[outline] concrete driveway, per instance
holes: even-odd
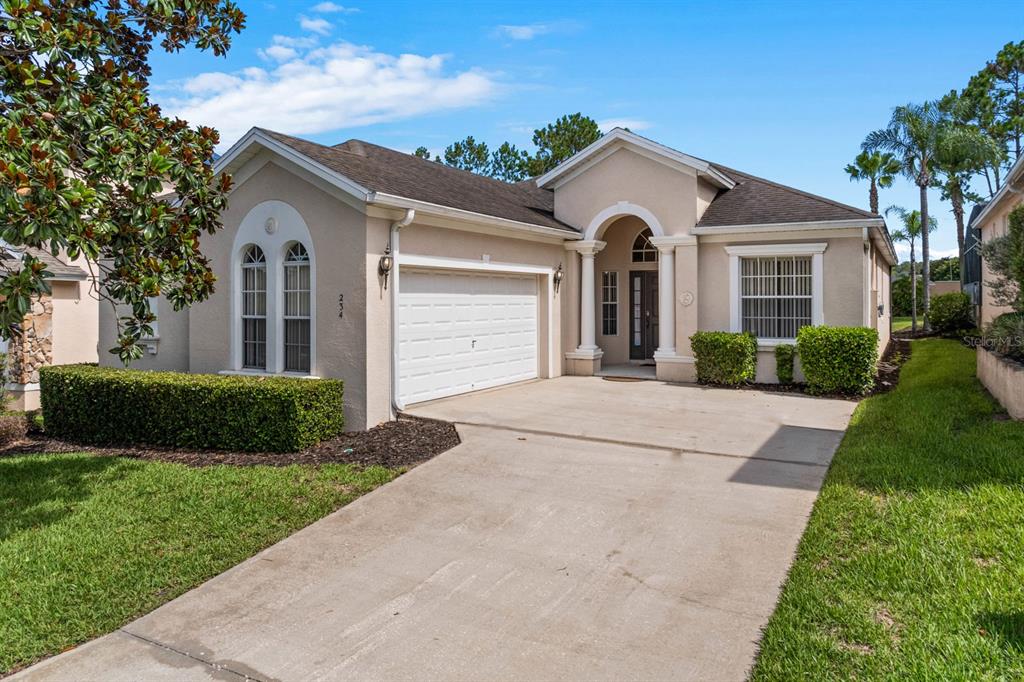
[[[769,618],[828,463],[852,412],[854,403],[749,391],[731,391],[649,382],[626,383],[567,376],[417,406],[412,413],[457,421],[464,443],[118,631],[17,675],[32,680],[331,679],[387,680],[742,679],[752,663],[761,629]]]

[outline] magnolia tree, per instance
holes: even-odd
[[[0,272],[0,335],[8,339],[29,311],[33,298],[48,292],[44,264],[21,247],[34,247],[75,259],[83,255],[98,272],[97,294],[123,306],[116,352],[125,363],[141,355],[138,339],[153,332],[148,297],[162,295],[178,310],[208,298],[216,279],[200,249],[200,236],[217,231],[231,179],[214,177],[212,165],[218,132],[166,117],[148,97],[149,55],[155,45],[171,53],[190,45],[223,56],[233,36],[243,28],[245,15],[229,0],[108,0],[101,2],[66,0],[0,0],[0,239],[24,253],[19,263]]]

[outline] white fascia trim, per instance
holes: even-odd
[[[404,209],[412,209],[418,212],[437,215],[443,217],[523,232],[524,231],[546,236],[554,236],[569,240],[577,240],[583,238],[580,234],[566,230],[517,221],[417,200],[379,192],[370,192],[367,198],[367,203],[379,206]]]
[[[537,186],[542,188],[578,166],[589,161],[591,156],[612,144],[621,143],[652,153],[689,167],[725,189],[730,189],[736,185],[733,181],[712,167],[708,162],[701,160],[620,128],[615,128],[552,170],[536,179]]]
[[[754,232],[772,232],[810,230],[822,230],[869,227],[885,227],[885,219],[877,218],[860,219],[825,221],[778,223],[696,227],[690,230],[692,235],[738,234]]]
[[[81,274],[66,274],[56,275],[46,278],[48,281],[67,282],[78,282],[88,280],[88,275],[84,273]]]
[[[362,201],[367,201],[370,191],[347,177],[331,169],[254,128],[253,128],[225,153],[214,165],[215,175],[232,169],[236,161],[243,162],[247,160],[249,148],[254,145],[259,145],[288,160]]]
[[[989,217],[989,215],[1008,193],[1017,193],[1010,187],[1014,182],[1020,179],[1020,176],[1024,176],[1024,155],[1022,155],[1014,164],[1008,172],[1002,186],[991,199],[985,207],[978,215],[972,223],[973,226],[982,227],[981,223]]]
[[[436,268],[440,269],[503,272],[542,275],[552,275],[556,269],[551,267],[520,264],[430,256],[404,253],[399,253],[397,257],[398,266],[425,268]]]
[[[731,256],[785,256],[815,254],[822,254],[829,244],[822,242],[820,243],[767,244],[726,246],[725,250]]]

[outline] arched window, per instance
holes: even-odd
[[[283,340],[284,360],[284,371],[293,372],[310,372],[311,351],[311,292],[310,259],[305,247],[300,243],[296,242],[289,247],[284,260],[283,294],[284,304],[283,316],[284,336]]]
[[[250,245],[244,254],[241,267],[241,288],[242,308],[241,312],[242,332],[243,367],[254,369],[267,369],[267,272],[265,255],[257,245]]]
[[[648,228],[642,231],[635,239],[632,248],[632,262],[656,262],[658,257],[658,252],[655,246],[651,243],[652,231]]]

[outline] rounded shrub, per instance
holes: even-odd
[[[970,328],[973,324],[972,319],[972,309],[970,298],[965,294],[958,291],[937,296],[931,300],[928,320],[933,330],[940,333],[952,333]]]
[[[756,370],[757,341],[753,334],[715,331],[701,331],[690,336],[691,346],[695,359],[697,378],[700,383],[730,385],[737,385],[754,381]]]
[[[840,393],[854,395],[862,394],[873,388],[878,358],[878,334],[876,330],[863,327],[805,326],[799,330],[797,338],[797,350],[809,392],[819,394]]]
[[[788,344],[780,344],[775,347],[776,371],[779,383],[784,384],[791,384],[794,380],[794,359],[796,350],[795,346]]]
[[[1024,313],[1016,313],[1012,312],[1003,314],[994,319],[984,331],[984,345],[989,349],[1016,360],[1024,362]]]
[[[105,368],[88,365],[67,365],[40,368],[42,410],[48,436],[85,443],[122,445],[139,444],[179,447],[256,451],[297,451],[343,432],[343,384],[340,380],[278,377],[227,376]]]

